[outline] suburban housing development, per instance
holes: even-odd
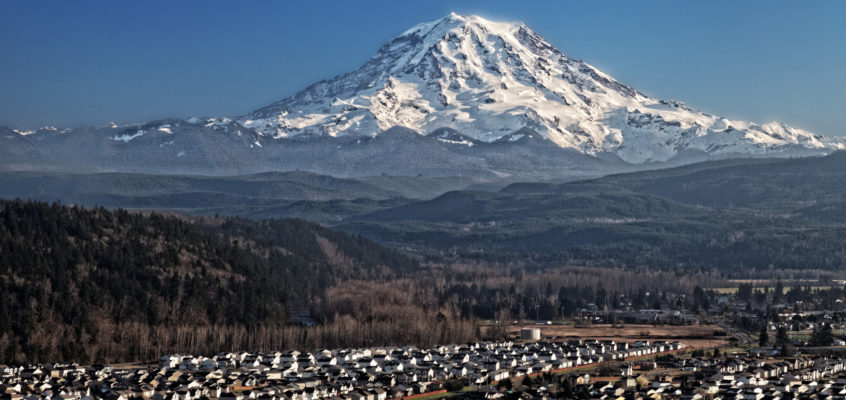
[[[457,381],[463,385],[480,387],[495,382],[547,373],[563,372],[612,360],[622,361],[675,352],[685,348],[684,344],[677,342],[647,342],[619,343],[608,340],[572,340],[565,342],[483,342],[464,345],[437,346],[425,349],[410,347],[322,350],[312,352],[224,353],[211,356],[169,355],[162,357],[157,366],[122,368],[103,366],[82,367],[74,364],[51,364],[1,368],[3,396],[8,399],[93,399],[126,400],[131,398],[185,400],[204,398],[235,399],[286,399],[295,400],[330,399],[380,400],[444,391],[446,382]]]

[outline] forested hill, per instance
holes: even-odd
[[[387,245],[416,250],[421,253],[493,260],[513,259],[526,260],[543,265],[587,265],[607,267],[722,270],[728,273],[770,269],[843,269],[846,259],[846,152],[837,152],[828,156],[786,159],[723,160],[661,170],[645,171],[561,184],[545,183],[518,183],[496,192],[463,190],[446,193],[434,199],[406,203],[362,213],[357,211],[333,226],[348,232],[360,234]]]
[[[259,222],[233,218],[188,220],[158,214],[142,215],[121,210],[89,209],[20,201],[0,201],[0,360],[82,361],[137,359],[176,346],[178,328],[217,327],[223,345],[238,346],[237,329],[285,325],[290,309],[301,307],[320,297],[325,289],[340,280],[401,274],[419,267],[414,260],[366,240],[296,220],[268,220]],[[132,335],[133,343],[124,341]]]

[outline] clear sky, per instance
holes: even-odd
[[[846,135],[846,1],[548,1],[210,1],[56,1],[4,0],[0,2],[0,125],[16,128],[138,122],[169,117],[234,116],[288,96],[310,84],[359,67],[386,41],[419,22],[437,19],[452,11],[477,14],[492,20],[522,20],[565,54],[591,63],[626,84],[654,97],[679,99],[702,111],[755,122],[780,121],[825,135]]]

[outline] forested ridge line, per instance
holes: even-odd
[[[400,276],[419,267],[416,260],[362,238],[329,230],[300,220],[253,221],[236,218],[188,219],[154,213],[143,215],[119,209],[69,207],[56,204],[16,200],[0,202],[0,361],[106,361],[143,359],[156,356],[155,351],[180,349],[192,341],[214,343],[221,348],[235,348],[264,340],[252,333],[288,325],[290,309],[310,307],[327,288],[345,280]],[[184,338],[184,330],[201,327],[217,336]]]

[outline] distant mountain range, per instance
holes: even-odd
[[[602,178],[558,184],[544,183],[517,183],[496,191],[466,190],[449,192],[429,200],[359,207],[335,208],[336,214],[346,214],[330,222],[334,228],[365,236],[378,242],[417,253],[453,257],[487,259],[495,262],[514,259],[550,265],[595,265],[625,267],[716,269],[745,272],[769,269],[842,269],[846,262],[846,254],[842,245],[846,236],[846,152],[837,152],[828,156],[793,159],[737,159],[698,163],[674,168],[607,176]],[[298,211],[310,218],[306,204],[300,204]],[[325,207],[324,202],[312,202],[314,211]]]
[[[494,261],[513,260],[544,265],[594,265],[628,267],[693,268],[746,271],[773,267],[789,269],[837,269],[846,265],[843,243],[846,236],[846,151],[825,156],[788,159],[731,159],[561,183],[531,182],[508,184],[475,184],[469,179],[410,177],[381,177],[342,179],[302,172],[257,174],[235,177],[176,176],[121,173],[75,174],[20,172],[0,173],[0,198],[21,197],[83,205],[171,211],[192,215],[236,215],[251,219],[298,218],[314,222],[435,260],[441,257]]]
[[[522,23],[492,22],[476,16],[449,15],[436,21],[420,24],[384,44],[370,60],[353,72],[311,85],[298,94],[239,117],[157,121],[134,125],[58,129],[49,127],[30,132],[0,128],[0,169],[8,171],[113,172],[168,174],[228,175],[300,170],[342,177],[389,175],[442,177],[459,176],[483,180],[530,180],[584,177],[718,158],[761,156],[800,156],[824,154],[846,147],[841,139],[828,138],[778,123],[759,124],[730,120],[692,110],[681,102],[655,99],[619,82],[586,63],[564,55]]]

